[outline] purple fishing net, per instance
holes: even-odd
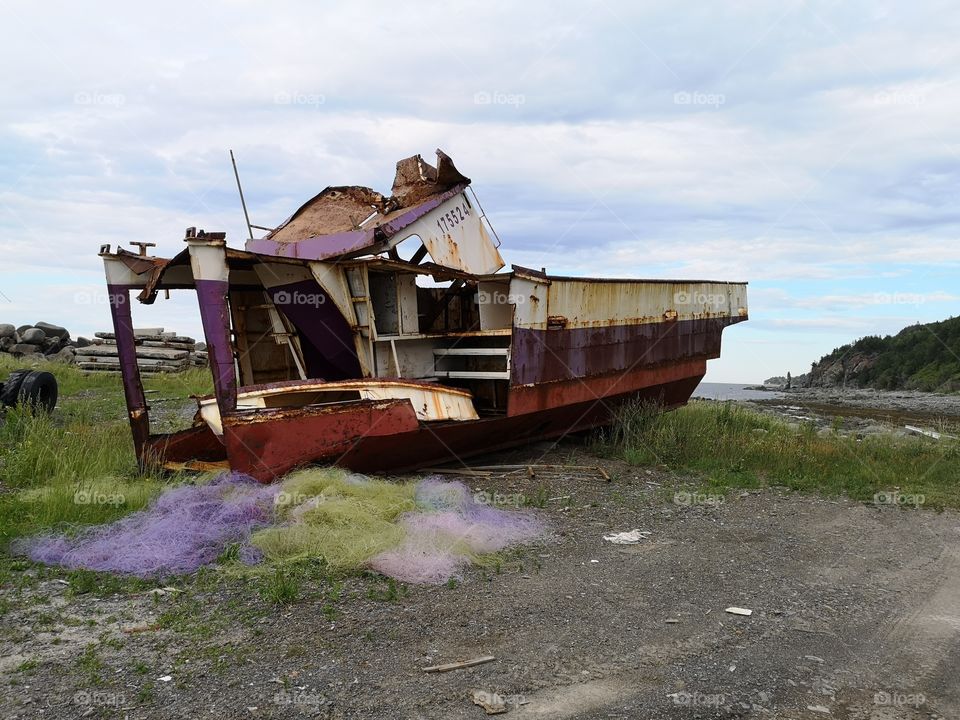
[[[545,522],[531,513],[517,510],[507,511],[494,508],[477,501],[467,486],[459,482],[446,482],[434,476],[419,482],[415,492],[416,503],[424,510],[407,513],[399,520],[407,531],[405,538],[398,547],[379,554],[368,563],[371,568],[383,574],[405,582],[420,584],[438,584],[460,574],[478,555],[495,552],[510,546],[531,541],[545,532]]]
[[[18,542],[14,549],[39,562],[67,567],[121,573],[144,577],[156,577],[191,573],[214,561],[230,543],[245,543],[253,530],[270,524],[274,517],[273,500],[278,488],[263,485],[242,474],[225,473],[206,485],[176,487],[163,493],[144,510],[132,514],[114,523],[85,530],[75,537],[43,536]],[[241,544],[240,556],[243,561],[255,563],[258,559],[256,550]]]

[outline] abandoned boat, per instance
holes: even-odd
[[[561,277],[515,265],[505,272],[498,239],[465,178],[439,149],[435,167],[416,156],[400,161],[389,198],[366,187],[327,187],[264,237],[247,240],[244,251],[226,246],[225,234],[187,228],[184,249],[171,258],[150,257],[143,242],[138,253],[101,246],[130,423],[139,463],[169,468],[225,466],[267,482],[305,463],[336,464],[360,471],[410,469],[608,424],[613,408],[627,400],[644,397],[670,408],[685,404],[704,375],[707,361],[720,355],[722,329],[747,319],[746,283]],[[199,399],[193,426],[174,433],[152,434],[136,353],[131,307],[132,290],[141,303],[152,304],[160,291],[196,291],[215,393]]]

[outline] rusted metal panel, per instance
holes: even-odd
[[[688,359],[719,357],[722,329],[738,319],[732,318],[706,318],[697,320],[593,327],[542,329],[515,328],[513,332],[511,385],[524,385],[587,377],[656,366],[666,363],[678,363]]]
[[[329,406],[336,402],[359,401],[384,401],[405,400],[409,402],[418,420],[428,422],[445,420],[460,421],[477,420],[470,392],[431,383],[402,380],[382,380],[350,380],[335,382],[309,381],[288,381],[243,388],[237,399],[238,412],[247,413],[269,408],[283,408],[288,411],[320,405]],[[214,396],[198,398],[200,416],[218,437],[223,433],[223,423]]]
[[[130,290],[110,283],[108,287],[110,307],[122,376],[125,399],[136,455],[141,462],[144,455],[144,449],[149,437],[149,414],[136,356],[136,347],[130,303]]]
[[[562,279],[524,272],[515,274],[511,284],[511,295],[524,298],[526,307],[518,307],[516,326],[544,330],[551,319],[569,329],[663,322],[667,319],[747,318],[746,283],[734,283],[628,280]]]
[[[603,403],[609,398],[665,386],[693,379],[692,391],[706,372],[706,357],[651,367],[640,367],[605,375],[598,375],[519,386],[514,384],[509,391],[508,414],[512,416],[530,413],[538,413],[557,407],[592,401]],[[674,395],[670,399],[675,402],[679,399]]]
[[[415,431],[420,425],[408,400],[387,401],[368,401],[323,407],[270,409],[234,414],[224,418],[224,439],[231,466],[234,470],[246,473],[263,482],[271,482],[296,467],[313,462],[336,462],[355,445],[365,439],[389,435],[394,436]]]
[[[443,202],[402,231],[407,236],[415,235],[420,238],[435,263],[444,267],[456,269],[475,275],[494,273],[503,267],[504,263],[481,218],[478,210],[470,202],[464,192]]]
[[[205,423],[173,433],[151,435],[145,444],[143,455],[145,463],[160,466],[170,463],[185,463],[193,461],[214,462],[225,461],[227,457],[225,448],[222,442]]]
[[[470,457],[524,444],[534,440],[550,439],[604,425],[610,422],[611,413],[622,403],[630,400],[643,399],[658,403],[667,408],[677,407],[686,403],[701,377],[693,376],[644,388],[631,392],[603,398],[603,403],[593,399],[582,402],[554,407],[542,411],[513,416],[484,418],[472,423],[443,423],[420,427],[410,433],[387,434],[362,438],[336,459],[336,464],[361,472],[391,471],[396,472],[429,466],[446,461],[459,461]]]

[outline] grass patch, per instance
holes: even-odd
[[[87,645],[83,653],[79,656],[75,662],[76,667],[86,678],[89,685],[99,685],[103,682],[100,674],[104,664],[97,654],[96,646],[92,643]]]
[[[276,568],[273,574],[265,577],[261,582],[260,593],[264,599],[276,605],[288,604],[293,602],[300,596],[300,582],[294,574],[285,572],[281,568]]]
[[[142,474],[137,466],[125,408],[121,381],[118,375],[86,373],[71,365],[43,362],[35,368],[55,374],[59,388],[58,408],[49,415],[20,408],[8,409],[0,415],[0,547],[5,547],[12,539],[63,525],[84,525],[106,523],[145,506],[166,485],[179,479]],[[208,369],[198,368],[182,373],[143,378],[145,389],[155,391],[147,397],[187,400],[189,395],[210,393],[211,379]],[[11,372],[28,366],[8,356],[0,356],[0,380]]]
[[[775,484],[788,486],[793,489],[845,495],[858,500],[873,500],[875,495],[897,490],[903,495],[922,496],[921,504],[935,508],[960,507],[960,441],[873,436],[860,439],[831,432],[820,433],[811,422],[796,428],[774,418],[728,403],[696,402],[666,414],[650,404],[629,404],[620,408],[604,445],[633,465],[658,464],[693,473],[703,479],[705,489],[723,490],[729,487],[758,487]]]
[[[409,593],[408,589],[405,585],[397,583],[393,578],[387,578],[385,582],[369,587],[367,594],[368,599],[385,602],[397,602]]]

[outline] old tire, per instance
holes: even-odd
[[[17,404],[21,385],[25,377],[33,371],[29,370],[19,370],[11,373],[5,382],[4,382],[0,391],[0,406],[13,406]]]
[[[21,383],[17,400],[19,404],[28,405],[36,411],[52,412],[56,405],[58,394],[58,386],[55,378],[51,373],[42,371],[32,371],[25,376]]]

